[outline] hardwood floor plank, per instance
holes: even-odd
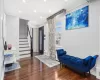
[[[44,64],[34,57],[33,59],[28,58],[22,59],[19,61],[21,66],[22,67],[18,70],[6,73],[5,76],[4,80],[97,80],[95,76],[91,75],[86,77],[84,77],[81,75],[67,68],[60,68],[60,67],[59,65],[52,68],[50,68]]]

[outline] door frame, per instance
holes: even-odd
[[[43,26],[39,28],[39,52],[40,54],[44,54],[44,26]],[[42,44],[42,50],[40,50],[40,45],[41,47],[40,40],[40,31],[42,31],[42,42],[41,40]]]

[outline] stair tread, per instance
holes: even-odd
[[[21,47],[29,47],[30,49],[30,45],[19,45],[19,49]]]
[[[29,52],[18,52],[21,54],[27,54],[31,52]]]
[[[30,50],[30,49],[26,50],[19,50],[19,52],[31,51]]]
[[[26,53],[28,54],[20,54],[20,56],[26,55],[30,55],[30,53]]]
[[[29,42],[27,41],[18,41],[21,42]]]
[[[19,51],[26,50],[31,50],[31,48],[29,47],[25,47],[27,48],[19,48]]]
[[[25,51],[27,52],[19,52],[20,54],[18,55],[25,54],[30,54],[30,51]]]
[[[25,55],[21,55],[18,57],[22,58],[31,57],[31,55],[29,54]]]
[[[18,47],[21,48],[30,48],[30,46],[24,46],[22,47]]]
[[[19,39],[19,41],[28,41],[28,39]]]

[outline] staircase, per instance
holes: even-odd
[[[30,57],[30,45],[27,38],[19,38],[19,50],[20,58]]]

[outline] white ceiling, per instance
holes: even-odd
[[[6,14],[7,14],[20,17],[21,18],[33,21],[34,25],[40,25],[44,23],[45,21],[46,23],[46,18],[50,16],[58,11],[62,9],[67,9],[67,10],[75,7],[86,2],[86,0],[65,0],[67,1],[63,0],[46,0],[46,2],[43,1],[45,0],[4,0],[4,5]]]

